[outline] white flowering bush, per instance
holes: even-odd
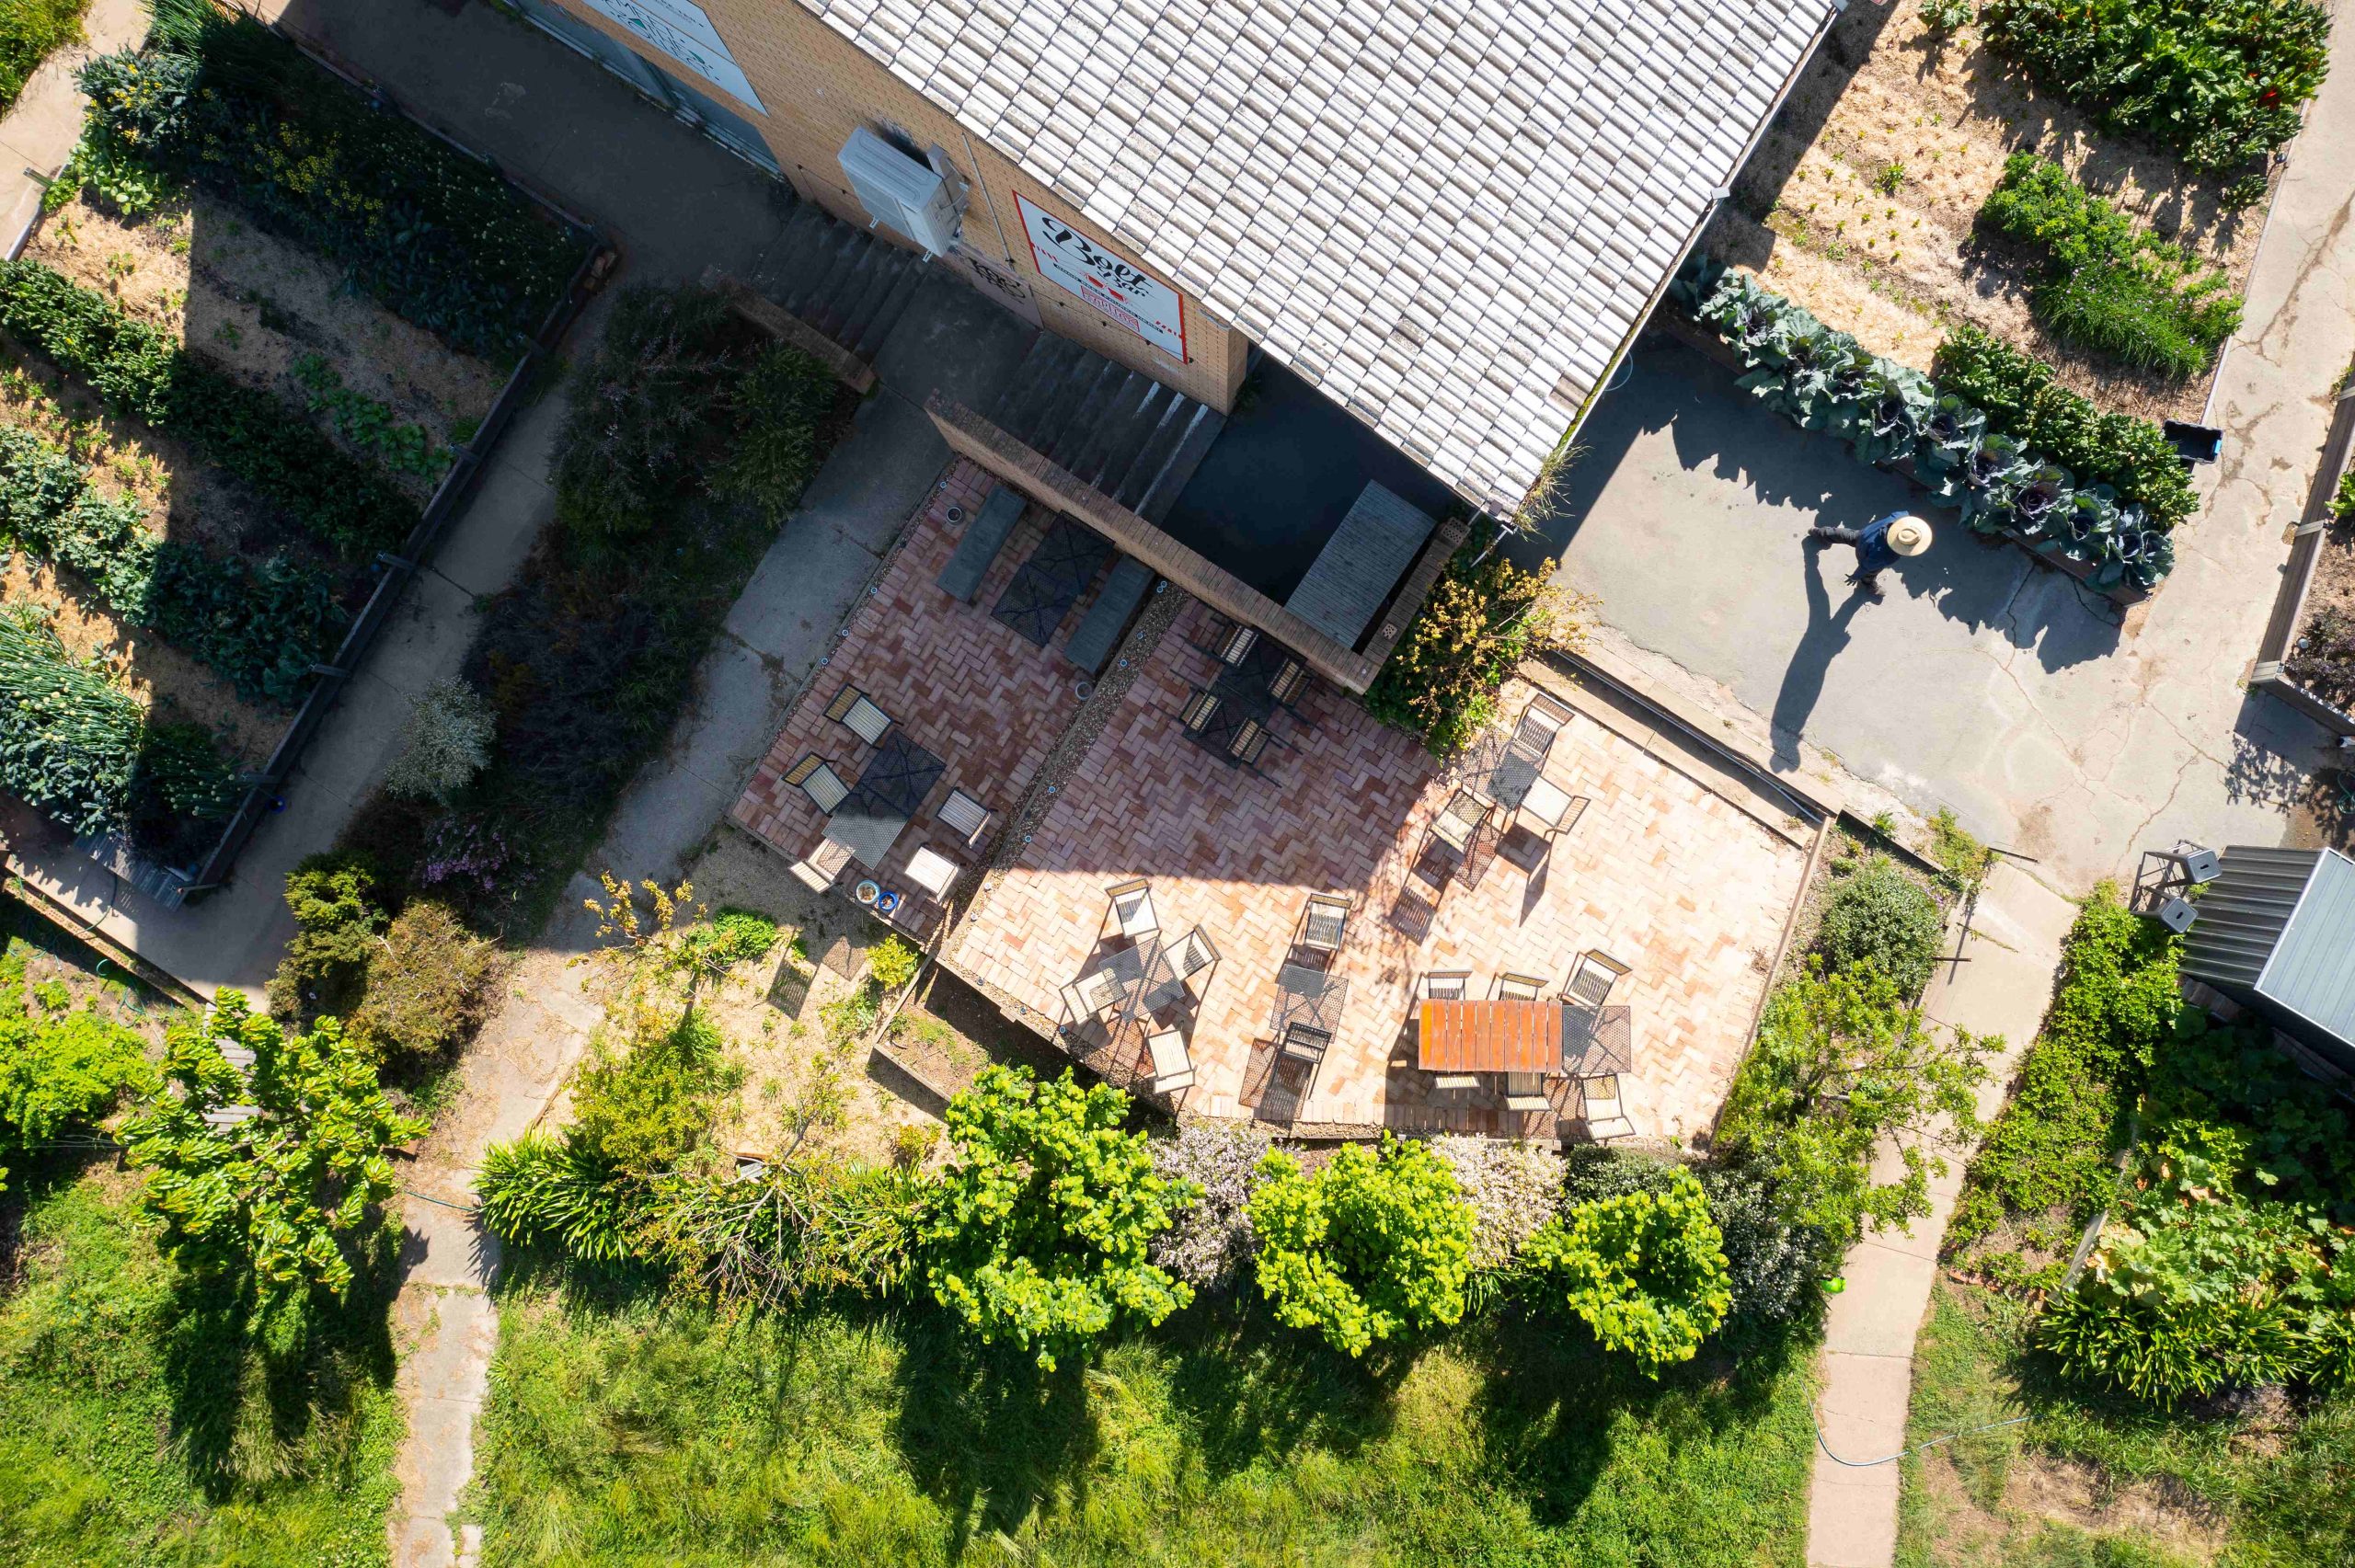
[[[402,753],[387,773],[384,786],[388,794],[445,804],[488,763],[495,728],[494,715],[487,700],[461,680],[437,682],[418,696],[404,729]]]
[[[1558,1152],[1527,1143],[1448,1134],[1430,1140],[1433,1150],[1449,1164],[1476,1218],[1470,1261],[1475,1270],[1497,1270],[1510,1262],[1522,1242],[1556,1213],[1563,1180],[1564,1160]]]
[[[1246,1206],[1259,1181],[1255,1168],[1272,1145],[1269,1136],[1256,1127],[1199,1123],[1187,1125],[1176,1138],[1158,1140],[1153,1149],[1156,1173],[1166,1181],[1193,1183],[1202,1196],[1153,1241],[1152,1262],[1187,1283],[1205,1291],[1228,1288],[1253,1257],[1257,1244]]]

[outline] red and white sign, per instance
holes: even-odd
[[[1180,361],[1187,360],[1182,303],[1175,290],[1110,253],[1072,227],[1017,193],[1015,197],[1038,273],[1080,298],[1091,307]]]

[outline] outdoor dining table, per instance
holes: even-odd
[[[823,837],[847,849],[858,864],[874,870],[888,854],[908,821],[922,809],[925,799],[945,773],[945,764],[913,741],[896,727],[887,732],[855,784],[831,815]]]
[[[1459,773],[1466,787],[1511,811],[1518,809],[1541,774],[1545,755],[1514,744],[1513,734],[1499,727],[1479,737],[1466,751]]]
[[[1424,1000],[1421,1004],[1419,1035],[1419,1067],[1432,1072],[1542,1073],[1557,1077],[1590,1078],[1632,1070],[1632,1024],[1630,1010],[1621,1005],[1591,1009],[1560,1001]]]

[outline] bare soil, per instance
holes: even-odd
[[[1749,164],[1703,243],[1714,256],[1757,271],[1765,283],[1878,353],[1924,371],[1950,325],[1968,320],[2054,364],[2065,383],[2108,409],[2153,418],[2200,418],[2212,377],[2179,384],[2122,372],[2057,344],[2039,328],[2028,311],[2035,258],[1974,232],[1975,217],[2013,151],[2030,147],[2061,161],[2087,187],[2226,272],[2236,293],[2244,290],[2262,226],[2263,204],[2234,216],[2220,210],[2221,182],[2188,175],[2167,155],[2097,135],[2087,116],[2030,86],[1966,29],[1942,43],[1924,26],[1915,0],[1851,5]]]
[[[1947,1448],[1925,1453],[1919,1471],[1925,1500],[1936,1522],[1931,1560],[1941,1568],[1994,1568],[2022,1560],[2031,1540],[2047,1526],[2062,1525],[2096,1535],[2124,1535],[2139,1545],[2156,1546],[2199,1564],[2216,1561],[2227,1543],[2223,1524],[2208,1512],[2168,1495],[2164,1488],[2141,1483],[2120,1487],[2094,1469],[2024,1448],[2013,1453],[2000,1474],[2000,1491],[1991,1497],[1983,1477],[1976,1487],[1964,1476]]]
[[[27,254],[175,334],[184,347],[251,385],[273,393],[298,408],[307,406],[310,394],[294,373],[297,361],[316,354],[338,372],[345,388],[385,406],[395,423],[422,425],[435,452],[445,452],[470,436],[495,399],[504,378],[488,363],[454,352],[432,336],[349,289],[339,270],[312,253],[254,228],[233,207],[200,191],[144,219],[121,219],[78,199],[45,220]],[[392,479],[422,503],[439,477],[386,469]],[[329,437],[365,459],[373,454],[345,439],[324,411],[312,418]]]

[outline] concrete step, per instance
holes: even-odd
[[[912,299],[924,276],[924,258],[874,234],[835,218],[812,203],[801,203],[787,221],[763,274],[773,280],[765,292],[781,306],[857,357],[871,361]]]
[[[1091,486],[1155,521],[1166,515],[1223,425],[1223,416],[1152,379],[1051,333],[1041,333],[1001,397],[993,418],[1000,428]]]

